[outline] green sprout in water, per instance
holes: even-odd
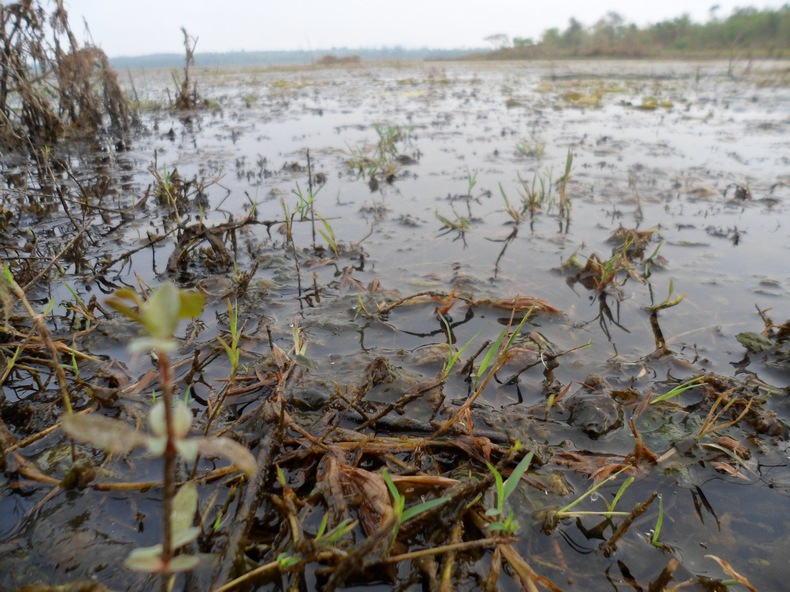
[[[442,373],[442,378],[446,379],[461,356],[470,344],[479,336],[483,329],[480,329],[477,333],[462,346],[458,351],[452,352],[444,366]],[[444,325],[448,340],[448,344],[452,344],[452,333],[449,325],[446,319],[443,315],[438,315],[441,321]]]
[[[580,517],[584,515],[595,515],[610,518],[616,516],[628,516],[630,512],[617,511],[615,508],[628,487],[633,483],[634,478],[629,476],[620,487],[611,503],[604,500],[606,507],[606,511],[577,511],[573,509],[585,499],[592,496],[597,495],[598,490],[606,484],[618,477],[626,469],[623,468],[592,487],[578,497],[572,502],[556,512],[553,516],[557,519],[572,517]]]
[[[688,390],[695,388],[704,384],[704,376],[699,376],[682,383],[665,393],[655,397],[650,401],[650,405],[654,405],[671,399],[679,395]]]
[[[389,490],[393,500],[392,506],[395,516],[395,523],[393,531],[390,535],[390,548],[394,541],[401,526],[409,520],[421,514],[439,506],[449,501],[448,498],[441,497],[419,503],[412,506],[407,509],[405,506],[406,499],[399,492],[387,470],[383,468],[382,476]]]
[[[512,536],[517,532],[519,525],[512,512],[505,512],[505,504],[510,495],[514,492],[523,475],[529,467],[534,455],[534,451],[529,451],[518,464],[506,481],[502,479],[502,475],[492,464],[486,463],[495,478],[496,496],[496,507],[486,510],[486,516],[499,519],[488,524],[488,530],[499,533],[504,536]],[[518,441],[513,449],[517,450],[521,447]]]

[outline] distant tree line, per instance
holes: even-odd
[[[326,50],[260,51],[239,51],[219,53],[205,52],[196,52],[194,56],[194,65],[199,68],[206,67],[306,64],[321,63],[323,58],[330,56],[347,63],[360,60],[365,61],[388,60],[426,60],[459,58],[469,54],[469,50],[449,50],[424,48],[415,49],[396,46],[379,48],[358,48],[334,47]],[[183,64],[183,55],[167,53],[128,57],[111,58],[110,63],[115,69],[144,68],[173,68]]]
[[[541,57],[612,57],[709,56],[743,54],[758,57],[790,57],[790,3],[776,9],[737,8],[728,18],[718,18],[718,4],[711,7],[709,21],[697,24],[686,14],[671,20],[666,20],[641,28],[632,23],[627,23],[621,15],[611,11],[590,27],[584,27],[576,18],[571,18],[566,29],[553,28],[546,30],[539,40],[523,37],[515,37],[511,41],[502,35],[491,35],[485,39],[496,48],[485,57],[498,59]]]

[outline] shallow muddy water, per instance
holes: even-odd
[[[406,64],[330,69],[200,71],[197,88],[212,106],[186,115],[152,110],[141,115],[146,131],[125,150],[75,154],[59,183],[100,191],[103,211],[87,215],[91,244],[61,264],[57,279],[32,285],[28,296],[39,305],[54,297],[51,331],[69,344],[75,316],[68,284],[85,302],[121,286],[173,282],[203,290],[209,303],[199,322],[184,328],[177,378],[200,418],[204,403],[220,391],[229,369],[219,353],[197,373],[188,371],[194,350],[206,357],[228,326],[225,296],[245,286],[237,307],[244,327],[242,374],[255,377],[273,342],[289,350],[294,326],[304,331],[309,361],[283,394],[291,414],[306,430],[320,429],[327,412],[344,407],[335,395],[364,389],[364,409],[346,407],[335,425],[353,431],[371,414],[443,370],[450,326],[455,350],[472,340],[456,370],[507,325],[514,297],[540,298],[517,340],[518,352],[474,402],[463,429],[504,448],[519,440],[539,458],[510,502],[522,527],[514,547],[536,572],[562,590],[647,589],[674,560],[672,585],[687,581],[689,590],[720,590],[732,578],[709,555],[725,560],[758,590],[781,590],[789,571],[782,552],[787,543],[790,478],[787,437],[790,348],[779,325],[790,318],[790,67],[785,63],[559,62],[491,64],[463,63]],[[120,565],[132,547],[157,543],[160,492],[86,489],[52,494],[37,479],[8,472],[0,501],[0,588],[90,579],[117,590],[156,589],[156,580],[130,575]],[[153,382],[138,383],[153,367],[148,356],[130,357],[123,348],[135,330],[108,318],[72,343],[106,363],[86,360],[75,395],[79,405],[143,412]],[[635,479],[618,504],[626,513],[657,491],[660,495],[611,548],[604,547],[623,520],[582,514],[548,523],[545,511],[565,506],[593,485],[596,471],[617,461],[625,462]],[[57,421],[57,387],[19,369],[4,384],[3,419],[19,440]],[[470,396],[470,383],[454,372],[447,377],[440,402],[418,398],[373,424],[377,435],[428,435]],[[19,226],[36,232],[35,253],[45,261],[62,249],[75,231],[63,212],[19,207],[19,194],[9,183],[2,204]],[[19,451],[41,472],[59,480],[67,469],[66,439],[56,431]],[[104,464],[95,482],[155,481],[159,465],[141,456]],[[263,505],[251,561],[266,562],[278,549],[277,509]],[[457,589],[479,589],[490,573],[493,550],[466,556],[454,578]],[[170,73],[134,72],[130,76],[141,99],[164,102]],[[225,250],[207,239],[176,244],[175,218],[184,226],[234,225],[221,235]],[[174,217],[172,204],[157,201],[155,176],[171,179],[174,171],[189,185]],[[394,581],[347,583],[371,589],[423,589],[414,567],[400,564]],[[709,389],[693,388],[663,404],[649,405],[644,398],[667,392],[680,381],[704,375]],[[267,388],[234,397],[225,422],[247,418]],[[625,476],[607,483],[575,509],[603,511]],[[213,561],[208,557],[181,587],[207,590]],[[466,467],[456,451],[429,463],[437,475]],[[7,258],[18,258],[30,233],[6,230]],[[310,475],[285,458],[292,488],[310,490]],[[604,281],[587,264],[595,259],[620,266]],[[391,454],[404,466],[428,471],[412,451]],[[657,459],[643,459],[628,420]],[[248,589],[285,589],[285,575]],[[502,572],[502,589],[520,589],[516,575]],[[306,566],[303,590],[324,581]],[[291,244],[283,228],[284,210],[294,215]],[[374,470],[384,462],[359,455],[358,466]],[[211,504],[234,503],[225,486]],[[313,207],[299,211],[300,198],[313,190]],[[25,175],[24,165],[7,163],[6,175]],[[661,514],[660,546],[651,538]],[[763,340],[747,349],[748,337],[763,333]],[[215,492],[206,483],[200,500]],[[446,325],[436,313],[445,304]],[[659,306],[684,294],[674,306]]]

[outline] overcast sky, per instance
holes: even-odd
[[[109,57],[183,52],[182,26],[198,38],[197,53],[242,50],[319,50],[333,47],[368,48],[400,46],[411,48],[465,48],[486,46],[485,37],[501,33],[514,37],[531,37],[537,40],[543,31],[552,27],[565,28],[572,16],[588,27],[611,10],[619,13],[625,20],[642,26],[688,13],[695,22],[708,20],[710,7],[719,4],[718,16],[728,16],[734,7],[778,8],[788,0],[762,1],[656,0],[352,0],[65,0],[74,32],[84,39],[83,17],[88,24],[94,41]]]

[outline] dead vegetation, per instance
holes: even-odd
[[[205,104],[204,100],[200,98],[197,89],[197,82],[190,83],[190,67],[194,65],[195,55],[195,49],[199,38],[190,36],[185,27],[180,27],[184,38],[185,57],[185,61],[183,73],[183,79],[179,80],[175,72],[173,75],[177,90],[175,105],[176,109],[181,110],[187,110],[194,109]]]
[[[49,15],[39,2],[28,0],[0,6],[0,129],[0,143],[14,149],[52,145],[63,137],[95,137],[108,135],[116,142],[124,142],[133,120],[115,73],[110,67],[103,50],[90,45],[80,46],[71,30],[62,0],[58,0]]]

